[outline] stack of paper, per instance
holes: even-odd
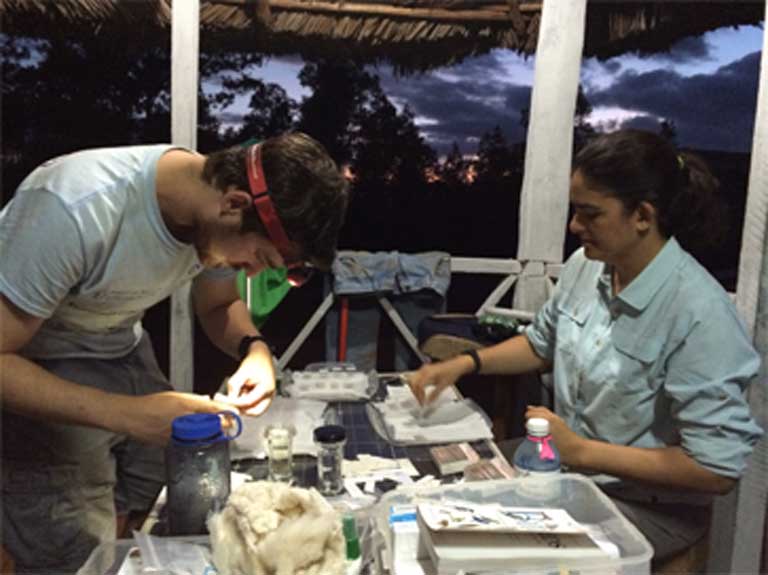
[[[430,454],[441,475],[449,475],[463,472],[468,465],[478,462],[480,458],[476,451],[466,442],[437,446],[429,448]]]
[[[388,397],[384,402],[369,405],[374,408],[381,420],[387,439],[400,444],[416,445],[450,443],[488,439],[493,437],[487,418],[476,404],[468,400],[459,399],[448,393],[441,394],[433,404],[424,408],[418,403],[408,387],[389,386]],[[374,421],[374,428],[378,429]]]
[[[510,507],[454,501],[432,501],[418,504],[417,520],[420,534],[420,552],[428,553],[438,573],[455,573],[461,570],[474,571],[514,570],[518,567],[573,567],[593,565],[595,561],[610,561],[616,555],[595,542],[586,528],[578,523],[563,509]]]

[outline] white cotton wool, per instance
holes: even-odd
[[[342,575],[345,570],[345,544],[340,516],[316,490],[293,487],[283,483],[260,481],[244,484],[232,492],[225,507],[221,512],[210,517],[208,521],[214,564],[221,575]]]

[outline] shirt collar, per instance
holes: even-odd
[[[638,311],[643,310],[677,267],[683,258],[685,253],[674,237],[670,237],[662,248],[645,268],[618,294],[617,298],[627,305]],[[606,264],[600,279],[602,289],[607,289],[607,293],[611,294],[611,274],[612,266]]]

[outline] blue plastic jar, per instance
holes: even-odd
[[[194,535],[207,533],[206,521],[209,513],[219,511],[225,504],[230,492],[230,479],[231,467],[228,443],[242,432],[242,422],[238,415],[230,412],[200,413],[181,416],[173,420],[171,441],[166,449],[165,456],[167,492],[167,514],[170,535]],[[232,418],[237,424],[234,435],[228,435],[222,427],[222,418]]]

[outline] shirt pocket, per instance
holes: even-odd
[[[643,326],[640,322],[622,315],[616,322],[611,333],[612,342],[617,353],[616,385],[626,393],[648,394],[657,392],[663,380],[663,354],[664,338],[650,326]]]
[[[590,310],[590,302],[581,301],[579,298],[569,298],[560,303],[556,335],[558,353],[574,360],[578,355],[578,346],[582,340]]]

